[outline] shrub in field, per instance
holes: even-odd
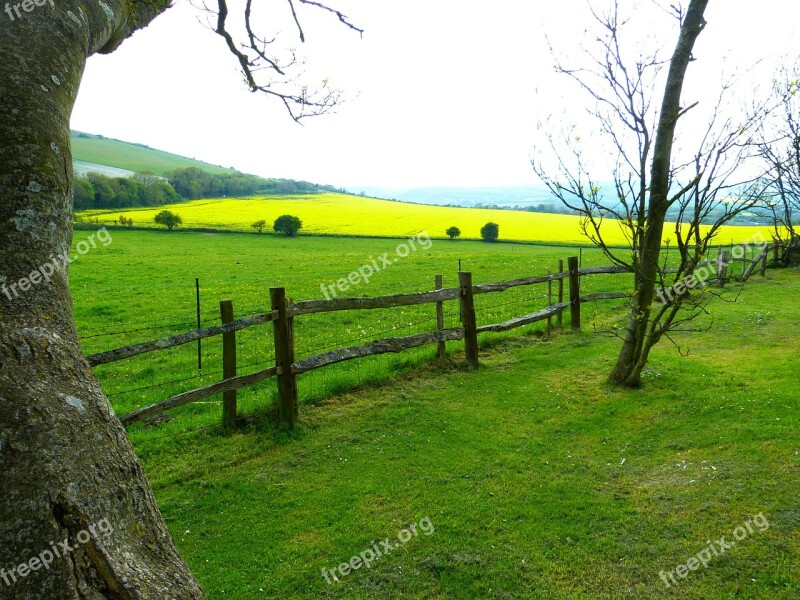
[[[179,215],[168,210],[162,210],[154,218],[155,223],[166,226],[170,231],[175,227],[182,224],[182,219]]]
[[[298,217],[290,215],[282,215],[275,220],[273,227],[274,231],[285,235],[291,237],[295,236],[302,226],[302,222]]]
[[[445,233],[451,238],[449,239],[454,239],[460,236],[461,235],[461,231],[458,227],[452,226],[447,229]]]
[[[480,233],[483,240],[489,242],[494,242],[498,240],[499,234],[499,225],[492,222],[487,223],[481,228]]]
[[[251,224],[251,227],[256,230],[259,234],[263,233],[263,229],[264,229],[266,225],[266,221],[262,219],[255,222]]]

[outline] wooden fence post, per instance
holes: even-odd
[[[747,262],[746,258],[748,246],[742,246],[742,256],[741,260],[742,266],[742,278],[745,279],[745,277],[744,277],[747,267]]]
[[[201,329],[202,325],[201,320],[201,295],[199,278],[196,276],[196,315],[197,329]],[[202,340],[197,339],[197,343],[198,371],[202,376]]]
[[[580,284],[579,267],[578,257],[568,257],[570,298],[571,320],[571,327],[573,331],[579,332],[581,328]]]
[[[548,310],[552,305],[552,278],[547,283],[547,304]],[[552,316],[548,316],[547,321],[547,335],[550,336],[552,331]],[[550,269],[548,269],[548,275],[549,277],[552,273]]]
[[[294,322],[294,317],[288,317],[289,330],[290,352],[289,358],[290,364],[294,364],[296,360],[295,349]],[[298,389],[297,382],[297,377],[293,373],[292,380],[293,389],[292,392],[292,400],[294,407],[296,417],[299,416]],[[294,303],[294,299],[291,298],[286,301],[287,307],[287,314],[288,312],[288,307]]]
[[[764,277],[766,276],[767,262],[768,250],[768,246],[764,243],[761,255],[760,275]]]
[[[235,332],[223,333],[223,379],[229,379],[237,376],[237,359],[236,336]],[[234,428],[237,414],[237,390],[231,390],[223,393],[223,416],[222,414],[223,427],[228,428]],[[234,314],[233,305],[231,300],[223,300],[220,303],[221,323],[226,324],[234,321]]]
[[[757,266],[761,263],[762,259],[762,255],[756,255],[748,265],[744,271],[742,275],[742,281],[747,281],[751,277],[755,270]]]
[[[464,333],[466,357],[468,364],[472,367],[478,367],[478,351],[477,328],[472,285],[472,276],[470,272],[459,272],[459,285],[461,289],[460,303],[461,307],[461,316]]]
[[[444,324],[443,301],[436,302],[436,309],[437,331],[440,332],[444,329]],[[441,339],[438,343],[438,357],[440,361],[446,361],[446,343]],[[443,279],[442,275],[435,275],[435,289],[439,290],[443,289]]]
[[[564,298],[564,279],[560,278],[558,281],[558,303],[562,305]],[[563,310],[559,310],[557,317],[557,324],[560,328],[563,323]],[[558,268],[559,275],[564,272],[564,266],[563,259],[559,259]]]
[[[272,311],[278,311],[277,319],[273,320],[274,343],[275,349],[275,363],[279,371],[277,376],[278,392],[278,405],[280,422],[288,424],[290,428],[294,427],[297,412],[294,403],[295,376],[292,372],[290,330],[285,293],[285,289],[281,287],[270,288],[271,307]]]
[[[780,245],[779,241],[775,238],[773,246],[773,264],[775,268],[778,268],[780,259]]]
[[[720,255],[718,259],[718,269],[717,276],[719,283],[719,287],[724,287],[726,282],[727,276],[729,255],[727,251],[723,251]]]

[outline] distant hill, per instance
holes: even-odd
[[[309,194],[345,191],[332,186],[288,179],[260,177],[151,148],[143,144],[132,143],[77,131],[71,131],[73,154],[73,169],[76,174],[73,202],[76,211],[91,209],[130,209],[138,207],[158,207],[188,199],[230,197],[248,197],[255,194],[264,195]],[[150,173],[156,177],[133,177],[138,173]]]
[[[378,198],[425,205],[511,209],[517,208],[522,210],[551,213],[571,213],[544,184],[536,185],[507,186],[474,188],[450,187],[433,187],[405,189],[377,187],[349,188],[349,192]],[[753,211],[746,211],[734,218],[729,224],[758,226],[768,224],[769,220]],[[711,224],[722,215],[722,206],[706,215],[703,224]],[[680,207],[676,204],[671,207],[667,214],[667,220],[674,221],[680,218]],[[614,182],[604,181],[597,184],[608,193],[615,190]],[[614,210],[624,211],[620,204],[609,200]],[[736,198],[734,190],[729,191]]]
[[[234,170],[151,148],[145,145],[126,142],[105,137],[76,131],[71,131],[71,138],[74,164],[77,170],[83,174],[90,171],[100,172],[109,176],[124,176],[136,172],[148,171],[156,175],[162,176],[167,172],[177,169],[195,167],[212,174],[232,173]]]
[[[536,186],[512,186],[473,188],[449,187],[432,187],[409,189],[401,189],[374,187],[369,187],[358,189],[350,188],[351,192],[358,193],[363,192],[369,196],[415,203],[441,206],[448,205],[469,207],[484,206],[495,206],[507,208],[514,207],[538,207],[542,205],[554,208],[561,208],[560,203],[556,200],[545,185]]]

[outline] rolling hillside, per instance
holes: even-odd
[[[195,167],[214,174],[232,172],[226,168],[155,149],[142,145],[107,138],[82,132],[72,131],[71,139],[73,155],[73,159],[81,170],[91,170],[117,176],[117,173],[110,173],[101,167],[111,167],[134,172],[149,171],[156,175],[163,175],[169,171],[182,168]],[[91,166],[97,165],[98,169]]]

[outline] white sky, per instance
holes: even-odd
[[[560,114],[563,102],[575,109],[585,104],[585,96],[563,95],[567,81],[555,76],[545,33],[560,47],[578,46],[585,35],[585,0],[329,0],[366,31],[363,38],[339,25],[335,18],[321,18],[308,7],[301,12],[309,42],[301,49],[307,54],[309,70],[345,91],[349,101],[334,114],[307,120],[304,127],[294,124],[277,101],[248,92],[222,39],[197,22],[202,13],[183,0],[176,5],[110,55],[90,58],[71,123],[74,129],[130,141],[265,176],[300,179],[346,187],[373,186],[406,188],[428,186],[496,186],[538,183],[529,166],[536,123],[550,113]],[[720,82],[719,62],[724,56],[730,73],[765,57],[759,76],[768,85],[774,58],[791,52],[800,31],[800,4],[794,0],[711,0],[706,15],[709,25],[696,47],[693,86]],[[287,46],[300,46],[290,22],[280,21]],[[285,7],[281,0],[268,0],[276,11]],[[689,87],[683,98],[703,91]],[[674,44],[674,36],[667,43],[669,54]],[[598,6],[608,5],[608,0],[595,0]]]

